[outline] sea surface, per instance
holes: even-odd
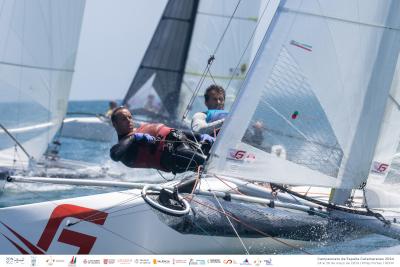
[[[92,164],[87,174],[88,178],[94,178],[100,180],[125,181],[139,182],[141,181],[156,182],[160,182],[172,177],[161,177],[157,172],[150,170],[137,170],[129,169],[119,164],[112,162],[109,158],[109,150],[113,143],[98,142],[60,137],[57,134],[56,138],[62,143],[58,154],[61,158],[80,161],[85,161]],[[61,185],[23,184],[14,183],[12,184],[6,184],[0,196],[0,207],[5,207],[45,201],[53,201],[59,199],[70,198],[80,196],[104,193],[119,190],[114,188],[86,187],[79,186]],[[339,243],[332,245],[326,245],[315,248],[308,249],[307,251],[313,254],[374,254],[375,250],[383,249],[400,245],[400,241],[374,234],[358,239]],[[68,114],[75,116],[79,113],[83,115],[92,114],[104,114],[108,107],[108,101],[70,101],[68,107]],[[395,165],[393,175],[400,177],[400,159]],[[295,254],[299,251],[292,251],[288,250],[287,254]],[[390,253],[400,253],[398,250]]]

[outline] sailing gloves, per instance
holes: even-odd
[[[215,138],[207,134],[201,134],[200,138],[200,142],[203,143],[207,142],[208,143],[213,144],[215,142]]]
[[[151,144],[155,144],[156,140],[156,138],[150,135],[145,133],[146,134],[140,133],[136,133],[133,135],[132,136],[136,142],[141,143]]]

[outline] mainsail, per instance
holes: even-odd
[[[85,2],[84,0],[70,1],[54,1],[50,0],[34,1],[25,0],[17,1],[0,0],[0,123],[18,140],[33,159],[38,159],[45,151],[57,130],[66,112],[67,104],[75,62]],[[4,131],[0,129],[0,166],[26,167],[29,161],[27,156]]]
[[[123,102],[128,105],[134,113],[143,113],[147,110],[148,115],[155,114],[168,116],[168,120],[175,121],[180,121],[193,94],[203,75],[203,71],[210,56],[215,53],[215,60],[211,69],[212,77],[207,73],[198,93],[190,114],[204,109],[204,91],[207,86],[213,83],[226,87],[228,96],[226,103],[227,109],[231,105],[239,87],[243,80],[248,68],[250,61],[251,48],[249,41],[256,26],[258,13],[260,4],[259,0],[243,1],[238,5],[236,12],[234,11],[239,1],[214,1],[210,0],[194,1],[170,0],[167,5],[137,73]],[[225,34],[216,53],[215,50],[225,30]],[[235,13],[229,27],[230,16]],[[250,46],[247,50],[246,46]]]
[[[216,143],[213,148],[211,160],[207,169],[208,173],[234,176],[245,179],[300,185],[310,185],[341,188],[347,190],[357,188],[365,182],[369,174],[388,99],[400,46],[399,21],[400,3],[396,1],[353,1],[290,0],[281,1],[253,63],[230,116],[226,121]],[[274,155],[270,150],[272,145],[280,145],[286,148],[286,159]],[[257,134],[263,136],[265,141],[255,143],[251,137]],[[391,135],[391,143],[399,142],[399,136]]]

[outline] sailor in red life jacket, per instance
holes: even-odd
[[[124,165],[134,168],[152,168],[168,172],[179,173],[186,171],[196,171],[199,165],[203,165],[207,158],[209,150],[215,139],[205,134],[195,134],[187,133],[168,127],[163,124],[143,124],[135,129],[131,113],[125,106],[114,109],[111,119],[113,125],[118,135],[119,142],[110,149],[110,157],[115,161],[121,161]]]

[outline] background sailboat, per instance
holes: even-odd
[[[55,135],[66,113],[67,103],[71,85],[85,1],[52,1],[48,0],[38,2],[24,1],[0,1],[0,88],[1,92],[0,103],[0,122],[3,127],[0,131],[0,165],[20,169],[26,169],[30,162],[38,161]],[[6,131],[13,135],[19,142],[20,146],[8,135]]]
[[[256,27],[260,8],[260,0],[247,1],[239,5],[231,21],[230,15],[238,4],[234,1],[225,1],[193,0],[187,1],[169,0],[136,74],[122,103],[130,108],[137,120],[162,122],[178,128],[188,127],[191,121],[182,123],[182,118],[189,105],[190,112],[186,115],[189,121],[194,112],[204,110],[204,91],[211,83],[217,83],[227,88],[227,94],[226,107],[229,109],[242,82],[252,59],[251,56],[253,43],[251,37]],[[63,136],[103,141],[110,137],[109,131],[104,129],[108,125],[100,118],[81,118],[75,117],[66,120],[63,129]],[[211,54],[215,55],[215,61],[209,73],[202,77],[204,66]],[[217,45],[225,29],[227,29],[217,51],[213,51]],[[200,88],[195,87],[202,80]],[[194,93],[193,103],[189,102]]]

